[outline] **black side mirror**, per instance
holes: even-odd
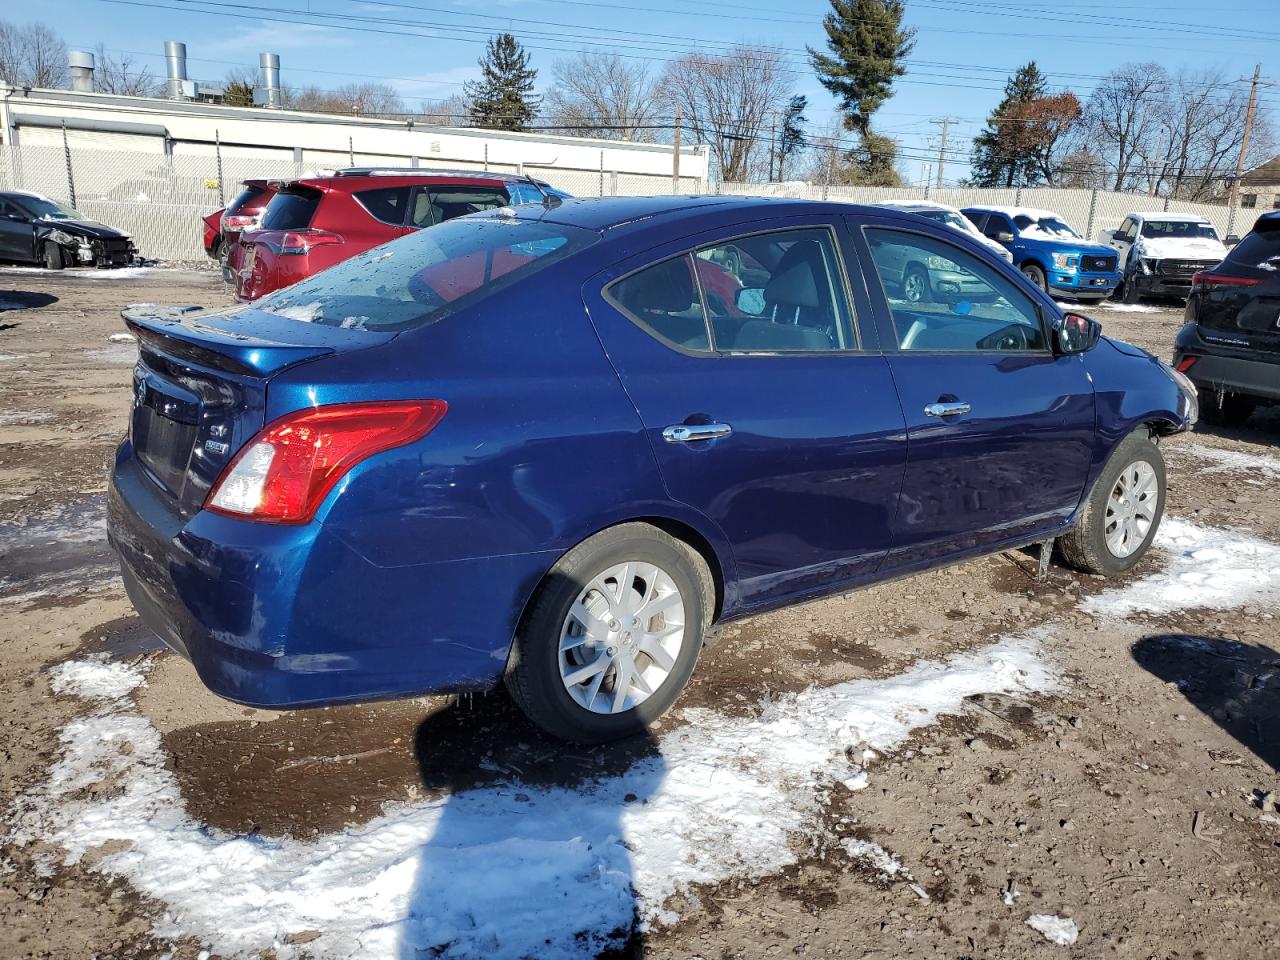
[[[995,236],[996,241],[1003,244],[1012,243],[1015,239],[1015,235],[1008,231],[1000,231]]]
[[[1079,314],[1067,313],[1052,323],[1055,340],[1056,352],[1062,355],[1076,354],[1086,352],[1096,346],[1102,333],[1102,325],[1097,321]]]
[[[1238,244],[1241,238],[1235,234],[1228,234],[1224,241],[1224,246],[1233,246]]]
[[[13,222],[24,223],[29,222],[27,217],[21,214],[12,213],[3,215],[2,219]]]

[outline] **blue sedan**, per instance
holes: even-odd
[[[190,307],[132,307],[124,315],[140,346],[128,438],[118,448],[109,494],[109,529],[131,600],[145,620],[220,695],[248,705],[281,708],[490,688],[503,681],[534,722],[564,738],[597,742],[635,732],[673,705],[716,623],[997,551],[1056,540],[1065,559],[1078,569],[1109,575],[1130,569],[1148,549],[1165,509],[1165,468],[1156,440],[1189,427],[1197,413],[1194,387],[1165,364],[1058,306],[975,240],[913,214],[837,204],[711,197],[568,200],[468,216],[387,244],[247,306],[207,313]],[[964,291],[902,287],[906,269],[881,273],[882,264],[944,263],[967,278]]]

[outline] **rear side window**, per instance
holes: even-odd
[[[357,200],[371,216],[383,223],[395,226],[403,225],[410,191],[409,186],[381,188],[357,192],[355,196]]]
[[[414,233],[356,256],[256,302],[257,307],[302,322],[373,331],[400,331],[433,323],[534,274],[598,241],[598,233],[566,225],[497,217],[453,221]]]
[[[1256,229],[1247,235],[1231,250],[1226,258],[1228,262],[1254,267],[1280,256],[1280,222],[1266,224],[1269,229]]]
[[[432,186],[419,188],[415,191],[410,222],[413,226],[426,227],[469,214],[495,209],[509,204],[508,194],[502,188]]]
[[[262,188],[249,186],[243,189],[232,201],[226,208],[225,212],[229,214],[233,214],[244,206],[258,201],[267,191]]]
[[[694,276],[693,260],[688,254],[649,266],[618,281],[609,290],[610,296],[632,319],[652,334],[669,343],[691,350],[707,350],[709,346],[707,326]]]
[[[305,229],[310,225],[320,201],[321,195],[319,191],[303,188],[296,188],[278,193],[270,200],[263,217],[262,228],[268,230],[286,230]]]

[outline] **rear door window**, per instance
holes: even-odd
[[[317,209],[322,195],[319,191],[303,188],[295,188],[277,193],[268,204],[262,220],[262,228],[266,230],[295,230],[309,227]]]
[[[614,283],[608,290],[609,297],[636,323],[648,332],[671,345],[690,350],[709,350],[709,340],[706,320],[695,279],[693,258],[687,254],[648,266]]]
[[[357,192],[355,196],[357,200],[371,216],[383,223],[394,226],[400,226],[404,224],[410,190],[408,186],[381,188]]]
[[[507,192],[500,187],[428,186],[416,188],[412,202],[410,225],[418,227],[427,227],[469,214],[494,209],[508,205],[509,199]]]

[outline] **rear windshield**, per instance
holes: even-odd
[[[268,204],[262,220],[262,228],[268,230],[290,230],[303,229],[309,226],[320,201],[321,192],[302,188],[294,189],[277,193]]]
[[[412,234],[373,249],[256,302],[260,309],[298,321],[370,331],[399,331],[433,323],[527,277],[595,242],[599,234],[576,227],[502,217],[456,219]]]
[[[267,191],[263,188],[250,186],[242,190],[230,204],[226,208],[227,213],[234,213],[242,207],[259,199]]]
[[[1257,266],[1280,256],[1280,223],[1268,224],[1261,230],[1255,229],[1232,247],[1226,258],[1230,262],[1244,266]]]
[[[1142,237],[1154,239],[1161,238],[1193,238],[1214,240],[1218,239],[1216,231],[1210,224],[1187,221],[1155,221],[1150,220],[1144,221],[1141,233]]]

